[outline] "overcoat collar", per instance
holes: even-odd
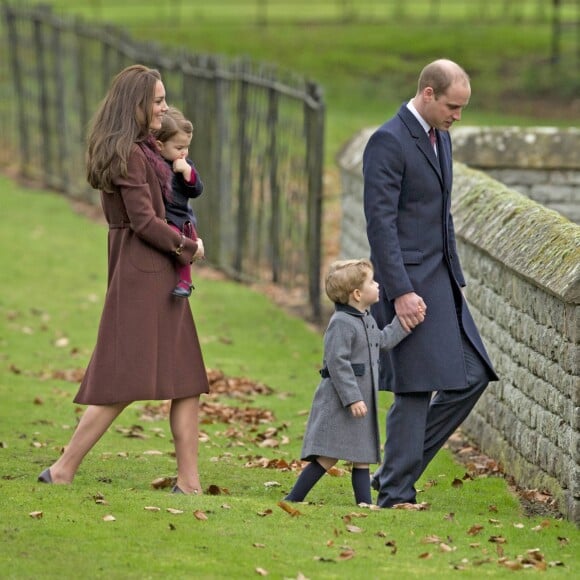
[[[426,158],[436,173],[440,181],[443,182],[443,179],[440,161],[435,152],[424,129],[413,113],[409,110],[405,102],[399,110],[399,116],[407,128],[411,136],[415,141],[417,146]],[[441,156],[443,153],[440,141],[438,139],[438,151]]]
[[[350,315],[354,316],[363,317],[368,313],[362,312],[355,308],[347,304],[335,303],[335,310],[338,312],[343,312]]]

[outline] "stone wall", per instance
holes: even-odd
[[[460,255],[467,282],[467,300],[501,380],[491,384],[462,428],[485,453],[500,461],[506,471],[523,487],[549,490],[558,500],[560,509],[573,521],[580,522],[580,226],[484,174],[456,162],[453,211]],[[341,235],[341,252],[343,257],[367,256],[369,252],[363,211],[362,152],[372,130],[364,130],[355,136],[339,155],[343,192],[343,223]]]
[[[460,161],[475,169],[480,169],[497,180],[545,206],[557,211],[575,223],[580,224],[580,128],[561,129],[550,127],[459,127],[453,127],[452,132],[455,160]]]

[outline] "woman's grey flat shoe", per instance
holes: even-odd
[[[49,468],[46,468],[38,477],[38,481],[43,483],[52,484],[52,479]]]

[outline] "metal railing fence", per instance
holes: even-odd
[[[161,71],[170,104],[182,109],[195,126],[190,153],[205,183],[205,194],[192,202],[209,261],[238,280],[267,281],[307,291],[314,319],[320,317],[320,281],[323,147],[325,107],[320,86],[253,62],[170,50],[151,43],[138,43],[117,28],[89,23],[78,18],[56,16],[48,7],[15,7],[5,2],[2,6],[0,88],[4,117],[9,116],[0,136],[3,166],[11,165],[18,174],[73,197],[95,202],[98,196],[86,185],[84,165],[85,133],[89,121],[113,76],[125,66],[138,62]]]

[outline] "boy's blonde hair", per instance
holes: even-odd
[[[169,107],[165,115],[163,116],[161,128],[155,132],[155,138],[160,142],[165,143],[177,134],[181,132],[191,135],[193,134],[193,125],[183,114],[180,110],[174,107]]]
[[[369,273],[374,274],[374,269],[371,262],[366,259],[351,259],[349,260],[339,260],[332,263],[329,268],[326,278],[325,285],[326,293],[330,300],[336,303],[347,304],[351,293],[356,289],[360,289],[363,285]]]

